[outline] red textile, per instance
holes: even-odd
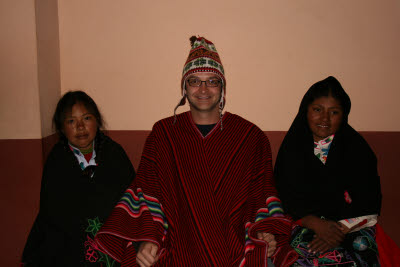
[[[89,152],[91,153],[84,154],[84,156],[87,162],[89,163],[90,159],[91,160],[93,153],[94,152]]]
[[[297,260],[297,254],[288,244],[292,223],[278,212],[280,208],[273,183],[270,146],[267,138],[263,132],[253,124],[236,115],[225,113],[223,120],[223,131],[219,124],[204,138],[191,119],[190,112],[178,115],[175,126],[172,117],[157,122],[147,140],[145,146],[136,178],[114,210],[108,220],[96,236],[99,249],[121,262],[123,266],[136,266],[136,252],[130,241],[150,241],[158,244],[161,256],[155,266],[233,266],[266,266],[266,244],[254,238],[257,231],[269,232],[275,235],[279,246],[273,258],[275,266],[287,266]]]
[[[376,226],[376,240],[379,254],[379,258],[381,266],[384,267],[393,267],[400,266],[400,249],[392,239],[384,232],[382,227],[378,224]]]

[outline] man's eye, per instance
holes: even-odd
[[[89,114],[88,116],[85,116],[84,119],[86,120],[90,120],[92,118]]]
[[[210,79],[209,82],[210,84],[217,85],[219,84],[219,80],[217,79]]]
[[[188,82],[190,85],[194,84],[198,84],[199,82],[199,80],[197,79],[189,79]]]
[[[316,112],[320,112],[322,110],[319,108],[314,108],[313,110]]]
[[[70,124],[74,123],[74,120],[73,119],[69,119],[68,118],[67,123]]]

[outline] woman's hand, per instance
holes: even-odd
[[[332,248],[331,245],[330,245],[322,239],[315,235],[313,240],[309,243],[308,248],[309,246],[309,252],[316,253],[323,253],[327,251]]]
[[[342,223],[340,222],[338,222],[340,225],[342,229],[342,232],[345,234],[349,233],[351,231],[355,228],[357,227],[357,225],[353,226],[355,227],[349,228]]]
[[[277,243],[273,234],[261,232],[258,232],[257,234],[257,238],[264,241],[268,243],[268,250],[267,257],[271,257],[275,252],[277,247]]]
[[[157,254],[158,250],[158,246],[155,244],[151,242],[142,242],[139,247],[137,255],[136,260],[140,267],[149,267],[153,265],[157,262],[158,258]]]
[[[306,227],[313,230],[316,234],[313,240],[308,245],[311,251],[316,253],[320,253],[324,252],[329,249],[339,246],[344,239],[345,235],[343,227],[338,223],[334,221],[327,220],[321,219],[315,216],[307,216],[302,219],[302,224]]]

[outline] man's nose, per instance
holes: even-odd
[[[208,88],[206,84],[206,81],[201,81],[200,86],[200,90],[201,92],[205,92]]]

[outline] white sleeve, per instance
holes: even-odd
[[[339,222],[341,223],[350,229],[350,232],[353,232],[358,231],[366,227],[370,227],[375,225],[377,222],[377,214],[372,214],[374,215],[369,215],[353,218],[340,220]]]

